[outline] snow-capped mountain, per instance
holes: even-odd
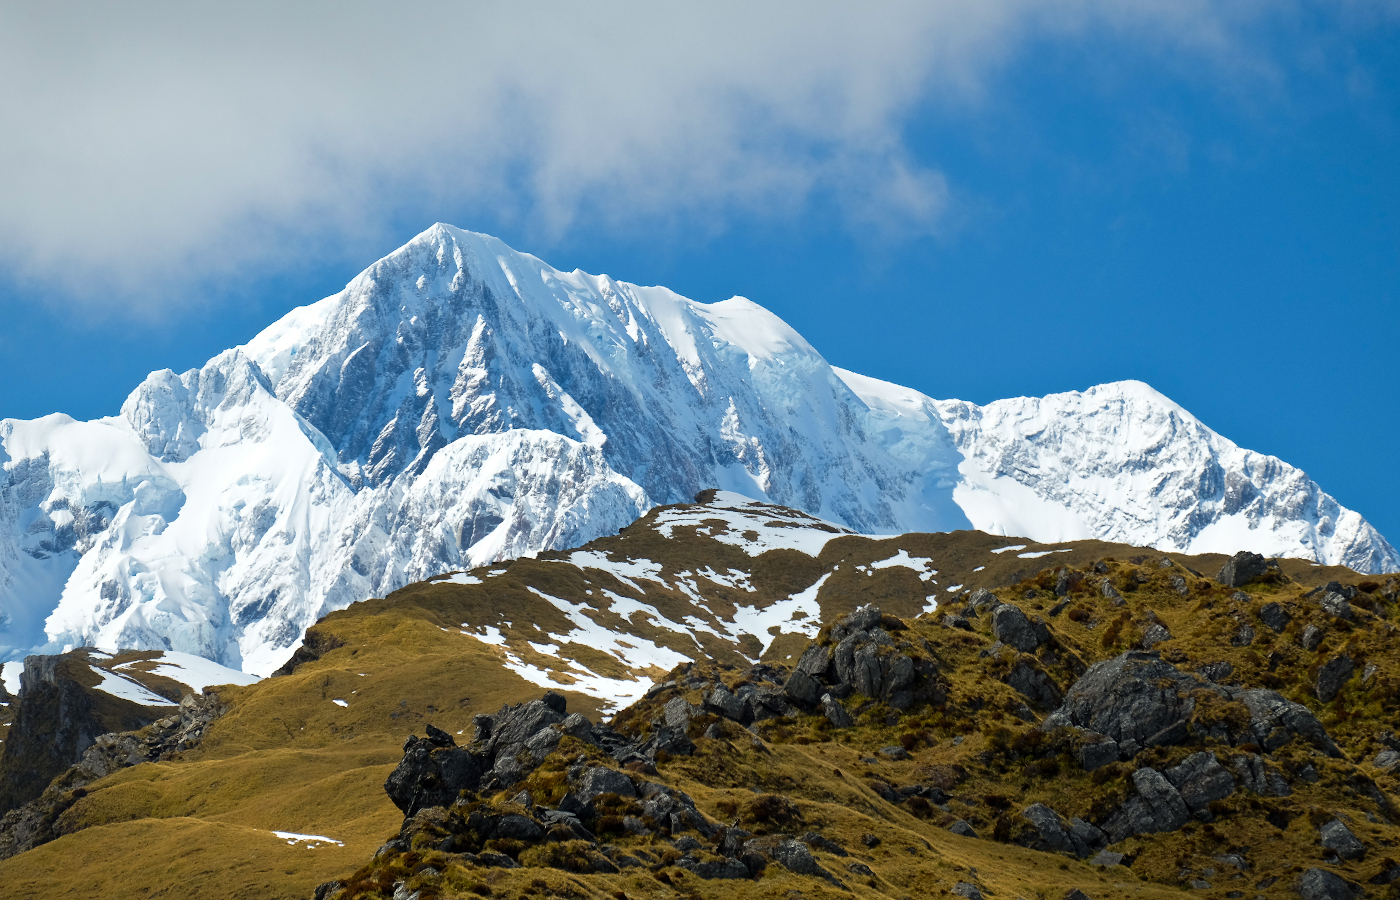
[[[361,274],[339,294],[294,311],[250,341],[185,374],[155,372],[127,398],[119,416],[83,423],[58,415],[0,425],[0,659],[69,644],[176,649],[265,675],[291,654],[306,627],[326,612],[442,572],[545,549],[567,548],[621,528],[655,504],[685,501],[711,486],[803,510],[863,533],[975,528],[1048,540],[1095,537],[1192,552],[1246,549],[1345,564],[1366,571],[1400,569],[1400,555],[1358,515],[1339,506],[1296,468],[1233,446],[1147,386],[1127,383],[1035,400],[1008,400],[982,407],[941,400],[833,368],[787,324],[748,299],[696,304],[668,290],[556,269],[488,237],[438,224]]]

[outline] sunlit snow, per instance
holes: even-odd
[[[94,668],[93,670],[102,677],[102,681],[94,688],[116,697],[146,706],[178,706],[178,704],[159,695],[133,680],[106,669]]]

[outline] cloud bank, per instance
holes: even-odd
[[[949,206],[950,187],[936,160],[918,158],[904,142],[903,127],[920,105],[977,106],[992,76],[1030,40],[1098,36],[1217,66],[1259,66],[1237,36],[1262,7],[1188,0],[986,0],[923,2],[766,4],[468,3],[8,4],[0,8],[0,197],[0,267],[48,290],[141,312],[166,302],[189,283],[181,273],[234,277],[255,267],[289,265],[313,243],[354,243],[373,236],[386,216],[483,203],[545,235],[574,229],[644,227],[660,222],[718,223],[735,214],[796,215],[817,194],[832,200],[850,226],[902,237],[936,233]]]

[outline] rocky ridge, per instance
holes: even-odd
[[[1400,867],[1377,851],[1400,838],[1400,821],[1389,795],[1400,767],[1400,739],[1375,725],[1400,707],[1393,638],[1400,613],[1400,580],[1330,583],[1305,592],[1264,558],[1241,552],[1210,579],[1170,558],[1048,569],[1010,589],[965,591],[958,607],[908,621],[865,606],[824,626],[791,666],[684,664],[606,726],[572,714],[557,694],[479,717],[467,748],[439,729],[411,739],[384,789],[405,816],[403,827],[359,873],[319,887],[316,898],[446,897],[484,871],[558,871],[604,878],[642,871],[665,885],[744,879],[779,890],[797,882],[849,890],[909,884],[897,858],[872,856],[883,841],[866,821],[921,822],[966,839],[1014,845],[1201,891],[1221,880],[1271,895],[1276,888],[1311,900],[1356,898],[1400,880]],[[832,788],[778,776],[789,790],[766,792],[779,756],[812,747],[852,749],[864,774],[833,770],[836,784],[857,777],[868,793],[854,819],[819,802]],[[1319,674],[1340,657],[1368,659],[1328,681]],[[964,897],[982,896],[975,870],[949,887]],[[1304,620],[1341,647],[1303,645]],[[747,800],[735,801],[732,787],[759,784]]]

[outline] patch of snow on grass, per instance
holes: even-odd
[[[612,561],[604,553],[597,551],[579,551],[571,554],[566,561],[580,568],[589,568],[609,573],[639,592],[644,592],[632,579],[642,579],[660,583],[662,565],[645,559]]]
[[[1017,554],[1018,558],[1027,559],[1032,559],[1050,555],[1054,553],[1067,552],[1072,552],[1072,548],[1066,548],[1053,550],[1022,553]]]
[[[998,554],[1011,551],[1019,551],[1025,549],[1026,545],[1013,545],[991,550],[990,552],[994,554]]]
[[[974,569],[973,572],[979,572],[984,570],[986,566],[979,566]]]
[[[248,685],[261,680],[259,676],[225,667],[205,658],[178,651],[164,651],[156,666],[149,673],[169,678],[202,693],[210,686],[227,684]],[[117,669],[124,669],[136,666],[139,662],[121,664]]]
[[[820,628],[821,612],[816,599],[819,591],[831,574],[827,571],[809,588],[764,608],[752,607],[736,607],[733,621],[736,635],[747,633],[757,637],[765,653],[777,636],[768,629],[775,628],[780,633],[784,631],[801,633],[810,639],[815,638]],[[794,618],[798,612],[806,613],[806,617],[802,619]]]
[[[438,579],[434,579],[434,583],[446,583],[464,585],[475,585],[484,583],[480,578],[465,572],[459,572],[447,577]]]
[[[140,684],[117,673],[105,669],[95,668],[92,670],[102,677],[102,682],[96,685],[96,689],[117,697],[145,706],[177,706],[178,704],[159,695]]]
[[[946,591],[950,593],[957,592],[963,588],[963,584],[958,584],[946,588]]]
[[[341,699],[333,699],[332,702],[337,705],[343,708],[348,708],[348,704],[345,700]]]
[[[466,630],[474,627],[467,623],[462,623],[463,633],[473,637],[484,643],[501,646],[506,643],[506,639],[500,630],[493,626],[486,625],[480,627],[483,633],[479,634],[472,633]]]
[[[281,831],[271,831],[275,836],[281,839],[286,840],[288,844],[293,846],[301,841],[313,845],[318,843],[333,844],[339,846],[344,846],[344,842],[331,838],[318,835],[301,834]]]
[[[793,549],[815,558],[831,539],[856,533],[849,530],[810,516],[756,501],[733,492],[719,491],[712,502],[700,507],[663,511],[656,516],[657,532],[670,539],[676,527],[697,526],[712,519],[725,522],[726,531],[709,534],[713,539],[740,548],[750,556],[756,556],[773,549]],[[753,538],[745,537],[751,531]]]
[[[906,550],[900,549],[895,556],[871,563],[869,567],[871,570],[895,567],[903,567],[911,569],[917,572],[922,570],[928,575],[937,575],[937,570],[931,568],[933,562],[932,558],[911,557]]]

